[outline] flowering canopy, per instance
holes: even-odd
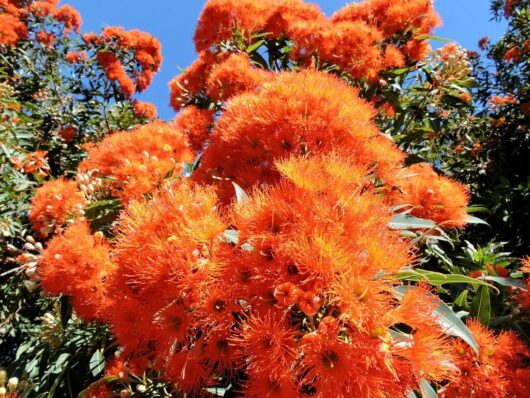
[[[418,242],[390,227],[396,212],[429,220],[444,229],[463,228],[467,222],[468,191],[463,185],[439,174],[427,163],[405,166],[406,153],[376,127],[374,105],[361,97],[358,85],[377,86],[383,72],[422,60],[429,46],[425,38],[439,22],[430,1],[371,0],[350,4],[328,19],[317,7],[298,0],[209,0],[202,14],[194,38],[200,58],[170,83],[172,106],[181,111],[172,123],[153,121],[129,131],[115,132],[98,143],[86,146],[87,158],[79,165],[75,183],[57,179],[38,189],[31,212],[32,222],[43,236],[56,232],[39,258],[37,271],[46,292],[72,296],[75,310],[84,319],[108,323],[121,349],[119,361],[134,372],[157,371],[182,394],[201,396],[207,387],[233,383],[244,397],[405,397],[429,383],[439,384],[441,397],[488,396],[493,383],[484,387],[481,378],[503,382],[500,396],[523,397],[524,360],[530,356],[514,333],[495,335],[471,320],[467,342],[450,336],[440,313],[441,301],[427,285],[403,286],[398,274],[417,265]],[[126,98],[143,89],[161,63],[159,48],[149,35],[110,28],[84,39],[101,47],[97,57],[109,80],[117,82]],[[252,46],[256,39],[290,43],[291,51],[268,63]],[[136,76],[128,76],[116,53],[129,49],[141,67]],[[104,206],[118,208],[110,222],[97,214]],[[154,119],[152,108],[136,102],[135,111]],[[447,47],[438,54],[460,55],[457,48]],[[106,370],[108,375],[122,372],[111,363]],[[59,195],[66,199],[57,207],[52,200]],[[495,344],[512,350],[494,350]]]

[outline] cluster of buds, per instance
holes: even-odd
[[[19,395],[16,391],[18,386],[19,386],[19,382],[18,378],[14,377],[8,378],[7,372],[3,368],[0,372],[0,398],[15,398]]]
[[[100,170],[95,169],[85,172],[80,172],[75,176],[80,190],[83,194],[85,198],[84,207],[87,207],[105,197],[108,197],[110,193],[109,182],[106,182],[101,178],[97,176]],[[84,215],[83,206],[78,206],[77,209],[80,217]]]
[[[9,99],[13,97],[14,95],[14,91],[13,87],[8,84],[4,82],[3,82],[1,83],[0,84],[0,98],[3,99]]]
[[[43,222],[46,226],[38,230],[42,236],[50,236],[53,232],[60,233],[63,231],[63,227],[57,225],[57,220],[53,218],[48,218],[43,215],[39,218],[39,222]],[[74,224],[78,220],[82,220],[84,216],[84,209],[83,205],[77,204],[69,211],[69,218],[64,221],[66,225],[70,225]],[[54,209],[51,205],[46,207],[46,210],[50,212]]]
[[[41,321],[41,330],[39,334],[39,338],[53,348],[59,347],[63,342],[64,337],[60,313],[60,306],[57,304],[55,304],[53,311],[46,312],[43,316],[39,318]]]
[[[455,43],[450,43],[434,52],[432,61],[437,67],[434,73],[434,79],[438,82],[454,82],[468,77],[472,71],[471,64],[469,60],[468,52]]]
[[[8,271],[4,274],[17,272],[25,274],[29,279],[24,283],[30,292],[34,291],[37,287],[38,279],[36,272],[37,263],[40,255],[43,250],[43,244],[35,240],[32,236],[29,235],[25,238],[25,242],[22,250],[11,244],[7,244],[7,252],[14,256],[9,258],[10,260],[19,264],[19,266]]]

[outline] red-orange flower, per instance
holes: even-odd
[[[60,232],[69,215],[73,216],[82,210],[84,202],[84,196],[78,188],[76,183],[61,178],[46,183],[37,189],[30,208],[29,217],[35,231],[44,238],[54,232]]]
[[[134,94],[135,90],[135,85],[132,79],[128,76],[119,59],[112,52],[106,51],[102,51],[97,54],[97,60],[109,80],[117,82],[123,94],[128,98],[129,98]]]
[[[390,201],[395,204],[408,204],[412,206],[411,210],[411,214],[417,217],[431,220],[440,224],[444,228],[463,227],[467,222],[467,206],[469,199],[469,191],[462,185],[444,176],[438,175],[431,167],[426,164],[416,164],[401,171],[401,176],[396,182],[397,187],[392,191],[388,193]]]
[[[97,319],[107,312],[107,299],[108,279],[114,268],[110,259],[109,246],[103,237],[101,232],[91,235],[87,222],[79,222],[66,229],[64,234],[55,236],[50,242],[38,261],[38,271],[43,288],[48,292],[55,295],[63,293],[72,296],[75,310],[79,315],[88,320]]]
[[[71,142],[77,135],[78,131],[76,127],[71,125],[70,125],[63,127],[59,132],[59,134],[63,140],[67,143]]]
[[[455,353],[456,365],[460,372],[458,377],[440,390],[439,395],[443,398],[475,397],[502,398],[509,396],[508,392],[511,390],[517,393],[517,388],[512,387],[512,380],[518,376],[518,370],[524,372],[529,369],[523,365],[524,361],[530,357],[530,353],[524,343],[513,332],[503,332],[496,337],[492,332],[475,320],[467,321],[468,327],[477,342],[480,354],[478,356],[468,345],[456,339],[453,343],[453,349]],[[521,398],[525,395],[514,395]]]
[[[26,24],[18,17],[6,12],[2,12],[4,13],[0,13],[0,45],[14,46],[19,40],[26,38],[28,33]]]
[[[172,171],[177,175],[183,171],[183,163],[192,161],[193,157],[182,132],[171,125],[163,122],[155,121],[129,132],[115,132],[94,147],[88,150],[88,158],[80,164],[79,169],[83,172],[94,171],[93,176],[105,177],[109,179],[110,188],[115,190],[115,195],[126,201],[151,191]]]
[[[148,119],[155,119],[157,116],[157,109],[155,105],[148,102],[142,102],[134,99],[133,104],[133,112],[136,117]]]
[[[272,73],[260,70],[252,66],[250,60],[246,54],[242,53],[237,53],[231,55],[221,63],[213,67],[207,81],[207,93],[213,99],[219,101],[225,101],[234,96],[248,91],[252,91],[258,88],[265,82],[272,79]]]
[[[175,117],[174,122],[178,130],[183,132],[185,134],[192,149],[197,152],[201,152],[204,148],[208,140],[214,121],[214,117],[213,119],[214,112],[209,110],[197,108],[196,106],[191,105],[186,107]]]
[[[313,70],[280,74],[273,82],[265,84],[258,92],[247,93],[234,98],[228,103],[225,111],[217,122],[210,144],[205,150],[196,178],[206,183],[213,183],[219,186],[222,200],[227,203],[234,192],[230,180],[238,183],[245,190],[257,183],[269,183],[277,180],[278,174],[273,167],[274,161],[296,154],[309,156],[330,152],[336,149],[347,152],[361,164],[376,163],[378,174],[383,177],[388,170],[399,167],[404,155],[386,138],[379,134],[371,119],[376,111],[359,98],[356,91],[336,78]]]
[[[81,17],[79,13],[76,9],[69,5],[65,4],[59,8],[54,12],[54,17],[59,21],[63,23],[65,27],[65,33],[69,33],[72,29],[73,30],[78,33],[79,33],[82,22]]]
[[[71,64],[78,64],[86,61],[87,59],[87,55],[85,51],[81,52],[75,52],[69,51],[71,52],[68,52],[65,58],[66,61]]]
[[[199,18],[194,38],[197,51],[200,52],[208,49],[213,45],[230,39],[236,29],[246,37],[262,30],[273,7],[274,2],[270,0],[209,0],[206,4]]]

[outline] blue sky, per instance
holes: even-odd
[[[169,106],[169,95],[167,84],[178,72],[178,67],[184,68],[192,62],[196,56],[192,39],[197,19],[206,0],[117,0],[71,0],[63,2],[73,5],[80,11],[84,21],[83,32],[93,31],[99,32],[101,28],[110,25],[118,25],[128,29],[138,29],[151,33],[161,41],[164,59],[161,71],[155,78],[153,83],[147,91],[140,96],[141,100],[152,102],[159,108],[160,118],[171,119],[175,113]],[[504,25],[490,21],[490,0],[437,0],[435,4],[445,24],[434,33],[439,36],[452,39],[468,49],[477,49],[477,43],[480,38],[488,34],[494,40],[502,35]],[[314,3],[318,3],[323,11],[329,15],[346,4],[348,0],[313,0]]]

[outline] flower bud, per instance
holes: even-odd
[[[7,251],[13,253],[15,253],[19,251],[15,246],[11,244],[7,244]]]
[[[147,389],[145,385],[141,384],[137,385],[136,388],[137,392],[142,393],[144,393]]]
[[[32,244],[28,242],[24,244],[24,248],[27,250],[32,251],[36,250],[36,247]]]
[[[4,387],[0,387],[0,398],[4,398],[6,396],[7,392],[6,388]]]
[[[19,379],[15,377],[13,377],[8,380],[8,388],[10,392],[14,392],[16,389],[18,385]]]
[[[4,386],[7,378],[7,373],[4,369],[0,370],[0,386]]]

